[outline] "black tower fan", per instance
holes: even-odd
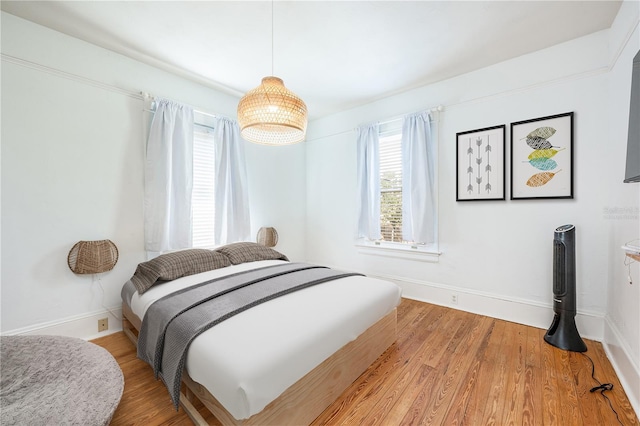
[[[561,349],[577,352],[584,352],[588,349],[580,336],[575,323],[576,309],[576,277],[575,254],[575,225],[568,224],[556,228],[554,235],[553,274],[554,311],[555,315],[552,324],[543,338],[546,342]]]

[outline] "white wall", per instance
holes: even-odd
[[[246,143],[246,151],[248,172],[250,183],[249,198],[252,205],[251,218],[254,237],[261,226],[271,226],[276,228],[279,239],[275,249],[284,253],[293,261],[304,261],[306,257],[305,237],[306,215],[306,204],[304,195],[306,190],[305,149],[305,143],[287,146],[275,147]]]
[[[627,242],[640,239],[640,210],[638,199],[640,184],[625,184],[620,190],[603,193],[603,203],[612,213],[605,221],[605,230],[607,234],[607,301],[604,342],[609,356],[624,384],[631,401],[635,403],[636,412],[640,412],[640,263],[631,261],[620,252],[620,246]],[[621,165],[620,171],[624,170],[629,111],[632,60],[640,49],[640,2],[624,2],[611,31],[611,53],[614,64],[610,73],[608,83],[608,121],[609,137],[606,150],[602,152],[605,161]],[[619,187],[619,173],[603,176],[608,187]],[[632,277],[633,285],[628,284],[628,276]]]
[[[133,274],[136,264],[145,260],[143,244],[143,116],[143,101],[136,93],[145,92],[192,105],[203,111],[235,117],[238,99],[95,46],[2,12],[2,212],[1,329],[3,333],[55,333],[90,338],[97,334],[97,319],[107,316],[105,308],[119,309],[121,285]],[[304,150],[301,146],[281,149],[274,153],[247,143],[247,162],[252,215],[252,235],[263,225],[278,227],[282,248],[295,259],[304,259],[304,196]],[[119,248],[120,258],[115,269],[100,276],[105,296],[91,277],[74,275],[66,265],[67,253],[76,241],[105,238],[113,240]],[[110,317],[111,332],[120,325]],[[278,215],[281,206],[286,206],[286,216]]]
[[[450,287],[465,292],[475,292],[547,306],[551,300],[551,265],[553,231],[559,224],[574,223],[578,231],[578,257],[579,305],[582,312],[603,316],[605,310],[606,276],[604,256],[606,237],[602,231],[601,197],[606,191],[595,170],[601,168],[599,150],[591,149],[607,138],[606,126],[602,125],[602,111],[606,101],[606,33],[601,32],[575,41],[416,90],[315,122],[308,146],[308,254],[310,259],[339,266],[363,269],[369,273]],[[378,258],[359,254],[353,243],[355,213],[355,133],[351,130],[361,123],[430,107],[443,104],[445,110],[440,114],[439,173],[440,259],[437,264],[393,259],[382,261]],[[508,123],[571,111],[575,113],[574,156],[574,200],[496,201],[463,203],[455,201],[455,136],[457,132],[502,124],[507,124],[507,144],[510,144]],[[607,173],[620,167],[610,163]],[[464,293],[459,300],[464,303]]]
[[[639,345],[638,318],[639,307],[638,286],[626,284],[626,270],[620,245],[638,236],[639,191],[636,185],[623,184],[630,80],[630,59],[637,50],[637,41],[625,44],[638,19],[637,3],[624,5],[614,29],[600,32],[477,71],[411,91],[315,121],[311,129],[307,150],[307,255],[311,261],[391,279],[401,285],[406,296],[545,328],[550,325],[552,317],[552,240],[555,227],[569,222],[577,226],[578,328],[583,336],[602,341],[605,335],[605,317],[620,330],[618,342],[628,350],[620,358],[630,365],[627,372],[631,386],[638,373]],[[433,107],[443,105],[439,128],[439,226],[441,255],[437,263],[380,257],[360,253],[354,243],[356,212],[356,156],[354,128],[360,124]],[[507,163],[510,155],[510,122],[574,111],[574,200],[516,200],[461,203],[455,201],[455,132],[507,124]],[[635,215],[614,217],[606,213],[617,207],[629,208]],[[451,305],[451,294],[458,294],[458,305]],[[630,394],[638,411],[638,395]],[[507,164],[507,191],[510,170]]]

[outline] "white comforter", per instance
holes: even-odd
[[[387,281],[360,276],[353,276],[310,287],[278,298],[245,311],[219,324],[197,337],[190,346],[185,367],[192,379],[201,384],[238,420],[245,419],[259,412],[288,388],[343,346],[356,338],[369,327],[395,308],[400,303],[401,291],[399,287]],[[136,291],[131,300],[131,309],[142,319],[147,308],[157,299],[176,290],[213,278],[249,269],[284,263],[277,260],[246,263],[178,279],[152,288],[140,296]]]

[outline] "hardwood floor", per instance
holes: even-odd
[[[420,424],[443,425],[640,425],[637,418],[600,343],[587,340],[587,355],[594,361],[595,377],[602,383],[613,383],[613,390],[605,392],[619,417],[619,422],[606,399],[598,392],[589,392],[597,384],[591,377],[592,366],[588,358],[582,354],[560,350],[543,341],[544,330],[406,299],[398,307],[398,340],[326,410],[314,421],[313,425],[389,425]],[[136,358],[135,347],[121,331],[93,341],[109,350],[120,364],[125,376],[125,388],[122,400],[112,420],[112,425],[167,425],[192,424],[182,409],[176,412],[163,385],[154,379],[151,367]],[[206,419],[213,425],[220,424],[210,414]]]

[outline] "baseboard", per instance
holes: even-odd
[[[366,274],[394,282],[402,288],[404,297],[474,313],[543,329],[547,329],[551,324],[554,315],[552,304],[545,304],[523,299],[513,298],[485,292],[479,292],[452,286],[396,277],[392,276]],[[604,334],[604,314],[579,310],[576,316],[576,323],[581,337],[602,342]],[[456,302],[451,301],[455,294]]]
[[[2,335],[59,335],[80,338],[86,340],[90,340],[108,335],[122,330],[122,315],[121,308],[117,307],[71,317],[12,330],[2,333]],[[98,319],[108,318],[108,327],[106,331],[98,332]]]
[[[605,316],[605,328],[603,346],[608,357],[637,415],[640,419],[640,367],[637,360],[631,355],[631,350],[624,339],[616,326],[611,320],[609,316]]]

